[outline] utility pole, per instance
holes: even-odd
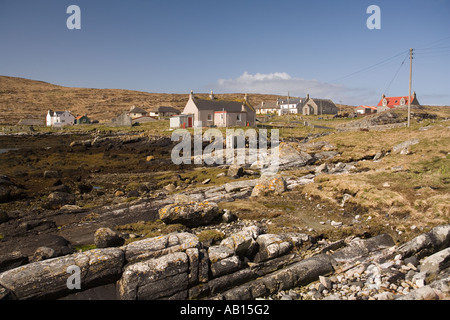
[[[411,123],[411,98],[412,80],[412,64],[413,54],[413,50],[414,49],[410,48],[410,66],[409,83],[409,87],[408,106],[408,114],[407,123],[407,127],[410,127]]]

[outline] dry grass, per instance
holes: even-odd
[[[45,119],[48,109],[55,110],[69,110],[74,114],[86,114],[92,119],[98,120],[102,123],[108,122],[119,114],[129,110],[134,105],[147,109],[159,106],[170,106],[182,110],[188,100],[189,92],[185,94],[155,93],[116,89],[104,89],[72,88],[59,86],[40,81],[4,76],[0,76],[0,124],[16,124],[21,119]],[[248,94],[249,100],[252,105],[257,105],[264,101],[274,100],[279,96],[259,94]],[[219,99],[243,99],[244,93],[214,95]],[[208,98],[208,94],[195,94],[201,98]]]

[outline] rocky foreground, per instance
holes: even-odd
[[[0,299],[122,299],[126,300],[163,299],[223,299],[227,300],[278,299],[351,299],[355,300],[390,299],[449,299],[450,253],[450,225],[443,224],[407,242],[397,243],[389,234],[350,236],[333,242],[314,234],[312,229],[275,233],[268,232],[269,220],[240,219],[232,212],[220,209],[218,204],[244,199],[283,195],[300,186],[311,184],[321,174],[348,174],[357,171],[357,161],[332,163],[323,161],[337,156],[338,152],[324,143],[311,144],[318,150],[308,153],[294,148],[289,144],[282,144],[280,151],[280,171],[311,165],[309,173],[302,176],[292,176],[288,173],[259,177],[252,166],[223,166],[230,178],[225,184],[208,186],[208,178],[197,185],[187,184],[188,179],[151,191],[131,190],[127,196],[130,202],[110,203],[90,209],[75,205],[94,197],[113,197],[104,191],[93,189],[83,190],[84,182],[75,184],[78,192],[63,184],[53,185],[51,193],[39,200],[45,210],[35,210],[33,215],[18,210],[0,213],[0,227],[4,236],[0,258]],[[145,239],[133,232],[117,233],[113,227],[136,221],[154,221],[159,219],[166,225],[183,225],[185,230]],[[130,152],[136,152],[134,144],[146,139],[141,137],[125,143],[121,140],[120,148],[110,139],[79,140],[68,147],[92,152],[97,147],[104,151],[110,164],[116,164],[118,155],[105,152],[130,148]],[[21,187],[5,176],[0,179],[5,201],[10,202],[19,196]],[[94,238],[96,249],[77,252],[66,238],[88,244]],[[61,178],[61,172],[48,170],[40,181],[52,181]],[[409,147],[418,141],[409,140],[391,151],[409,154]],[[218,240],[202,239],[202,232],[209,230],[223,234]],[[165,163],[147,159],[145,163],[149,168],[161,166]],[[341,228],[342,221],[329,221],[332,228]],[[369,158],[375,161],[386,155],[381,152]],[[359,215],[354,215],[354,225],[361,223]],[[114,197],[123,192],[114,189]],[[349,199],[344,197],[340,207]]]
[[[343,239],[334,243],[318,242],[306,234],[293,233],[284,235],[266,234],[256,225],[243,226],[241,231],[233,233],[218,244],[206,247],[194,233],[180,232],[133,242],[127,245],[90,250],[32,263],[0,273],[0,299],[83,298],[100,298],[133,300],[150,299],[210,299],[243,300],[263,298],[276,299],[339,299],[368,300],[416,299],[420,300],[445,299],[450,298],[450,225],[442,225],[401,245],[395,245],[391,237],[385,234],[366,239]],[[71,285],[71,271],[74,266],[79,267],[79,290]]]

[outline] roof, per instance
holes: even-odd
[[[152,112],[170,112],[181,113],[181,111],[177,109],[170,106],[157,106],[159,107],[154,107],[149,110]]]
[[[371,106],[361,105],[355,108],[363,108],[377,110],[377,107],[375,106]]]
[[[387,101],[387,106],[391,108],[395,106],[397,106],[401,104],[400,102],[403,97],[405,100],[405,104],[408,104],[408,96],[399,96],[397,97],[385,97],[380,100],[377,106],[383,106],[383,100],[386,99]],[[415,99],[413,98],[415,97],[411,96],[411,101]]]
[[[289,99],[278,99],[279,104],[296,104],[303,103],[301,102],[305,99],[303,98],[290,97]]]
[[[87,115],[79,115],[81,116],[77,116],[76,119],[77,120],[82,119],[80,118],[86,117],[87,119]]]
[[[133,106],[130,110],[129,112],[132,113],[147,113],[147,111],[139,107]]]
[[[317,106],[326,107],[337,107],[333,101],[329,99],[323,99],[311,98],[304,103],[306,104],[311,100],[316,103]]]
[[[263,104],[262,104],[255,108],[260,109],[279,109],[279,107],[276,102],[263,102]]]
[[[242,101],[215,100],[211,100],[201,99],[196,98],[194,101],[195,105],[197,106],[198,110],[202,110],[221,111],[225,110],[229,112],[241,112],[242,110],[242,105],[245,104],[247,108],[248,108],[252,111],[255,111],[254,110],[249,104]]]

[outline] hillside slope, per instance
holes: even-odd
[[[129,110],[132,104],[147,109],[161,105],[170,106],[182,110],[187,102],[189,93],[184,94],[154,93],[116,89],[97,89],[64,87],[40,81],[4,76],[0,76],[0,124],[16,124],[21,119],[40,119],[44,120],[47,110],[69,110],[74,114],[87,114],[91,119],[95,119],[101,122],[107,122],[122,112]],[[256,105],[264,101],[274,100],[279,96],[259,94],[249,94],[250,104]],[[235,94],[215,94],[216,97],[223,99],[243,99],[243,93]],[[201,96],[207,97],[207,94],[195,94]]]

